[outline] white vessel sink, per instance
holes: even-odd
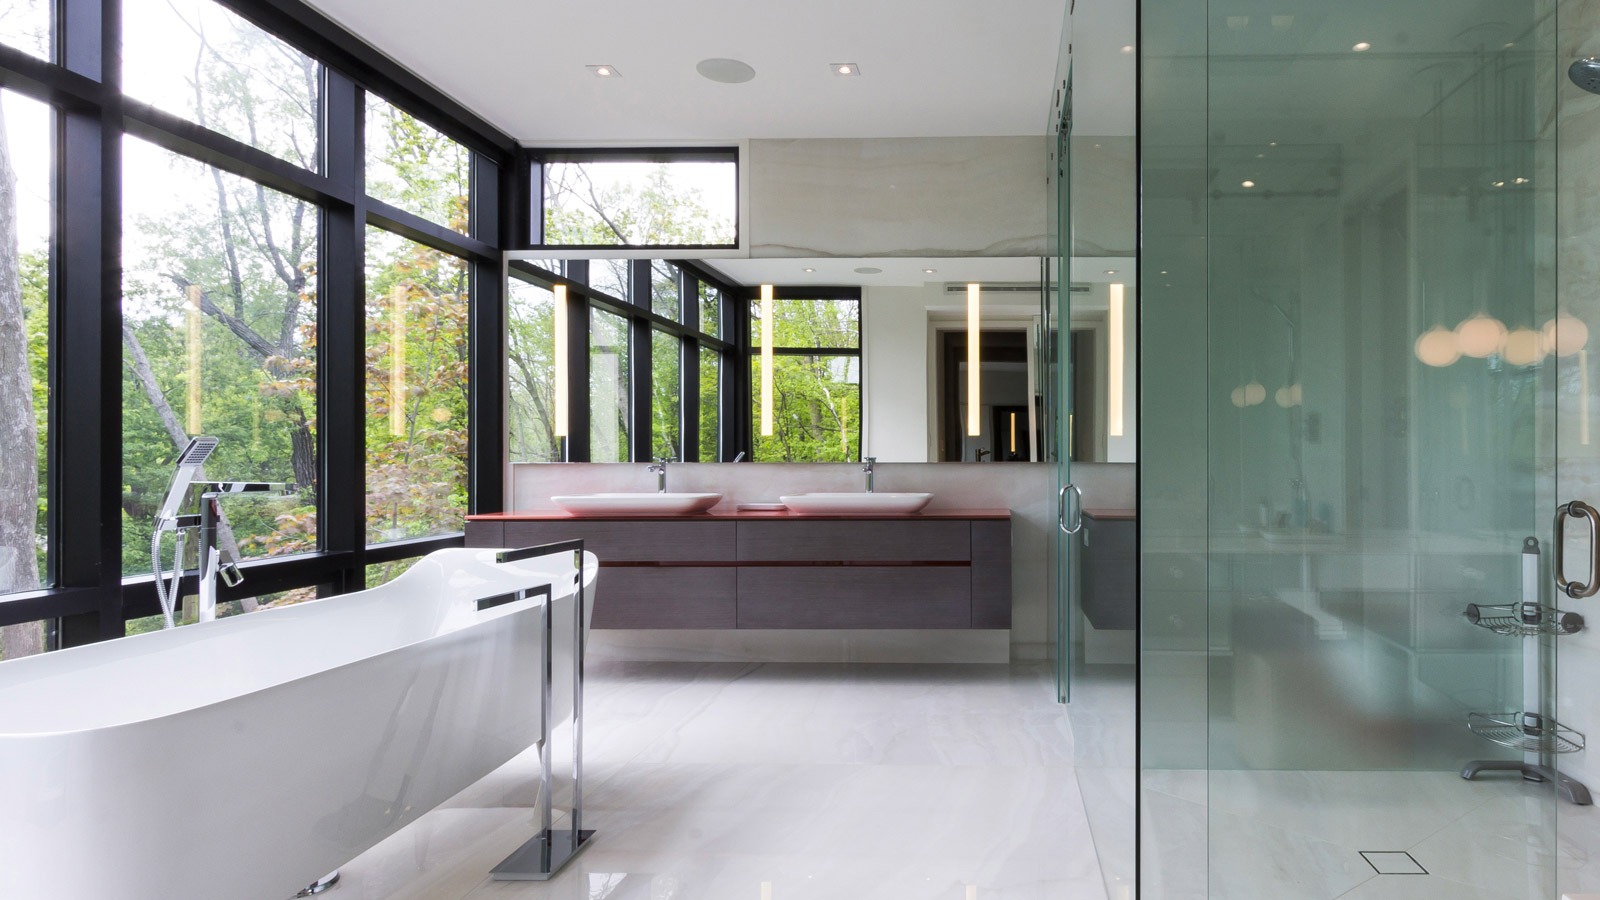
[[[791,512],[801,514],[835,514],[916,513],[928,504],[933,496],[929,493],[891,492],[870,493],[866,492],[847,493],[814,493],[784,496],[780,498]]]
[[[718,503],[723,495],[719,493],[702,493],[640,492],[636,493],[598,493],[594,494],[553,496],[551,500],[564,510],[575,515],[685,515],[705,512]]]

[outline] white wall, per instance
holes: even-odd
[[[745,172],[750,184],[748,225],[751,257],[883,256],[1037,256],[1046,253],[1046,139],[1040,135],[1007,137],[751,140]]]

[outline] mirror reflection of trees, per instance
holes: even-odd
[[[860,348],[860,304],[858,299],[777,299],[773,300],[773,349],[813,350],[817,353],[774,355],[774,435],[754,435],[754,461],[803,462],[847,462],[860,460],[861,412],[860,355],[831,353],[823,351]],[[760,422],[760,349],[762,326],[759,303],[752,303],[752,346],[753,422]]]

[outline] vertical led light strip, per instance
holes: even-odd
[[[764,436],[770,436],[774,434],[773,421],[774,384],[773,371],[774,362],[773,357],[773,284],[763,284],[760,288],[761,345],[761,411],[760,433]]]
[[[1009,453],[1015,454],[1016,450],[1016,432],[1017,416],[1015,412],[1009,413],[1009,426],[1010,430],[1009,447]]]
[[[390,409],[390,430],[392,436],[402,437],[405,433],[407,312],[407,285],[403,282],[396,285],[391,293],[392,305],[391,338]]]
[[[978,436],[980,432],[980,358],[979,347],[981,336],[979,304],[980,300],[980,284],[970,282],[967,286],[967,391],[968,399],[967,432],[968,436]]]
[[[202,287],[191,283],[186,289],[187,306],[186,311],[188,335],[188,371],[186,425],[189,435],[198,435],[202,433],[202,349]]]
[[[1108,403],[1108,435],[1114,437],[1124,436],[1124,284],[1114,283],[1110,286],[1108,342],[1109,346],[1109,368],[1107,381]]]
[[[556,437],[568,436],[569,424],[569,376],[567,286],[559,283],[553,290],[553,333],[554,337],[553,360],[553,399],[554,413],[553,432]]]

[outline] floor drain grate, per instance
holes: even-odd
[[[1379,875],[1428,875],[1427,871],[1407,851],[1360,851],[1360,855]]]

